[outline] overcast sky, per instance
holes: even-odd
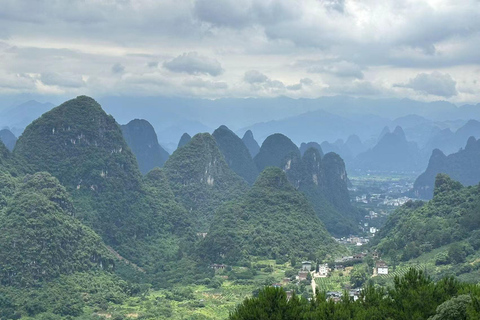
[[[108,95],[160,95],[210,98],[287,96],[292,97],[315,97],[329,95],[347,95],[377,98],[394,97],[424,100],[448,100],[456,103],[480,101],[480,0],[413,0],[179,0],[0,0],[0,95],[23,93],[43,94],[47,96],[88,94],[94,97]]]

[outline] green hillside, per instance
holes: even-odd
[[[302,259],[317,257],[321,259],[330,254],[338,253],[340,249],[317,217],[308,200],[292,186],[280,168],[269,167],[262,172],[250,191],[240,200],[230,202],[219,209],[208,234],[202,245],[205,256],[213,262],[220,262],[235,263],[250,256],[257,256],[274,259],[288,259],[288,257],[297,257]]]
[[[206,232],[210,226],[215,210],[224,202],[236,198],[245,192],[247,188],[247,183],[230,169],[225,161],[224,157],[218,148],[214,138],[209,133],[205,133],[195,135],[188,144],[176,150],[166,162],[164,167],[165,173],[171,185],[173,192],[177,198],[189,212],[195,230],[199,232]]]
[[[58,180],[47,173],[38,173],[34,175],[28,175],[14,188],[14,192],[8,204],[0,213],[0,258],[2,262],[0,268],[0,282],[3,284],[23,286],[32,286],[42,281],[52,279],[64,274],[95,269],[113,269],[113,257],[108,251],[100,238],[89,228],[81,224],[76,218],[72,203],[65,189],[59,184]]]
[[[242,140],[229,129],[225,126],[220,126],[212,134],[229,167],[236,173],[243,178],[250,184],[254,183],[258,175],[258,171],[249,151]]]
[[[373,244],[386,255],[397,256],[402,260],[408,260],[439,247],[461,240],[467,240],[475,248],[480,248],[480,210],[480,185],[465,187],[453,180],[446,175],[440,174],[436,176],[434,198],[426,203],[420,201],[409,202],[390,215],[385,225],[375,237]]]

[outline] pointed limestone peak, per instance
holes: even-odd
[[[403,131],[402,127],[398,126],[394,129],[393,134],[399,137],[403,140],[406,140],[406,138],[404,130]]]
[[[477,139],[476,141],[475,137],[472,136],[471,135],[467,141],[467,143],[465,149],[465,150],[469,150],[473,148],[474,148],[477,143]]]
[[[189,143],[192,138],[188,133],[184,133],[181,137],[178,144],[177,149],[180,148]]]
[[[287,155],[293,152],[300,154],[300,152],[298,148],[289,138],[282,134],[276,133],[277,134],[270,135],[263,143],[260,151],[254,159],[258,169],[261,171],[269,166],[273,166],[280,167],[283,161]]]
[[[247,130],[249,131],[246,131],[242,139],[243,142],[247,148],[252,158],[254,158],[258,153],[260,149],[260,147],[256,140],[254,138],[253,134],[251,130]]]

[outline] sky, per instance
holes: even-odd
[[[480,102],[480,0],[393,0],[79,0],[0,0],[0,95],[32,94],[49,97],[85,94],[95,97],[115,95],[174,96],[215,99],[220,98],[271,97],[314,98],[322,96],[343,95],[374,98],[407,98],[424,101],[446,100],[455,103]]]

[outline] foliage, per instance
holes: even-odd
[[[250,184],[254,183],[258,175],[258,171],[249,151],[242,140],[238,136],[225,126],[221,126],[215,130],[212,135],[214,137],[219,149],[223,154],[228,165],[233,171],[243,178]]]
[[[229,319],[331,319],[354,320],[371,319],[396,319],[400,320],[421,319],[476,319],[480,291],[476,285],[461,283],[452,278],[445,278],[435,283],[421,271],[411,269],[402,277],[396,277],[393,286],[386,290],[368,285],[363,289],[358,300],[353,301],[345,293],[341,300],[336,303],[326,298],[325,294],[319,293],[310,301],[304,298],[294,295],[288,301],[283,289],[268,287],[260,291],[257,297],[248,298],[231,313]]]
[[[211,228],[206,238],[201,244],[200,250],[204,253],[205,257],[216,263],[223,261],[230,264],[236,263],[242,259],[251,256],[258,256],[276,259],[280,257],[295,257],[303,260],[311,254],[318,255],[318,258],[323,258],[326,253],[332,254],[339,251],[339,247],[328,234],[323,225],[304,196],[293,188],[282,171],[278,168],[270,167],[263,171],[252,188],[243,198],[236,202],[230,202],[218,210]]]
[[[0,267],[0,280],[2,284],[26,286],[31,286],[41,281],[55,278],[62,274],[67,274],[79,271],[86,271],[96,267],[108,269],[113,268],[113,258],[101,242],[100,238],[89,228],[83,225],[75,218],[72,203],[66,191],[53,176],[47,173],[38,173],[32,176],[26,176],[23,182],[18,187],[4,213],[0,215],[0,259],[2,263]]]
[[[286,171],[287,176],[289,180],[296,188],[304,193],[313,206],[317,215],[327,228],[329,232],[337,236],[355,234],[358,230],[357,226],[360,216],[360,211],[351,205],[347,186],[347,177],[344,162],[339,156],[333,153],[329,153],[322,159],[320,152],[314,148],[308,148],[301,159],[297,153],[290,153],[284,160],[282,168]]]
[[[372,242],[385,255],[399,255],[405,261],[436,248],[455,242],[468,239],[471,244],[477,246],[478,233],[474,231],[480,228],[480,217],[478,213],[480,209],[480,186],[463,187],[445,175],[441,174],[437,178],[435,194],[434,198],[427,203],[419,202],[408,202],[390,215],[385,225],[375,237]],[[449,251],[448,258],[455,262],[463,262],[468,251],[465,247],[460,248],[455,244]],[[438,263],[445,263],[440,258]]]
[[[247,190],[247,185],[244,180],[234,173],[228,166],[223,155],[219,150],[215,141],[209,133],[195,135],[188,144],[176,150],[170,157],[165,164],[164,169],[173,191],[175,195],[190,213],[190,218],[193,224],[194,229],[198,232],[206,232],[211,224],[215,210],[224,202],[241,196]]]
[[[267,137],[263,143],[258,154],[254,157],[254,161],[259,171],[263,171],[267,167],[271,166],[280,167],[286,156],[293,152],[294,153],[300,156],[300,152],[297,146],[287,137],[279,133],[277,133]]]
[[[163,149],[158,143],[157,136],[152,125],[147,120],[134,119],[127,124],[121,126],[122,132],[126,142],[136,157],[140,171],[145,174],[155,167],[162,167],[169,156],[168,152]]]

